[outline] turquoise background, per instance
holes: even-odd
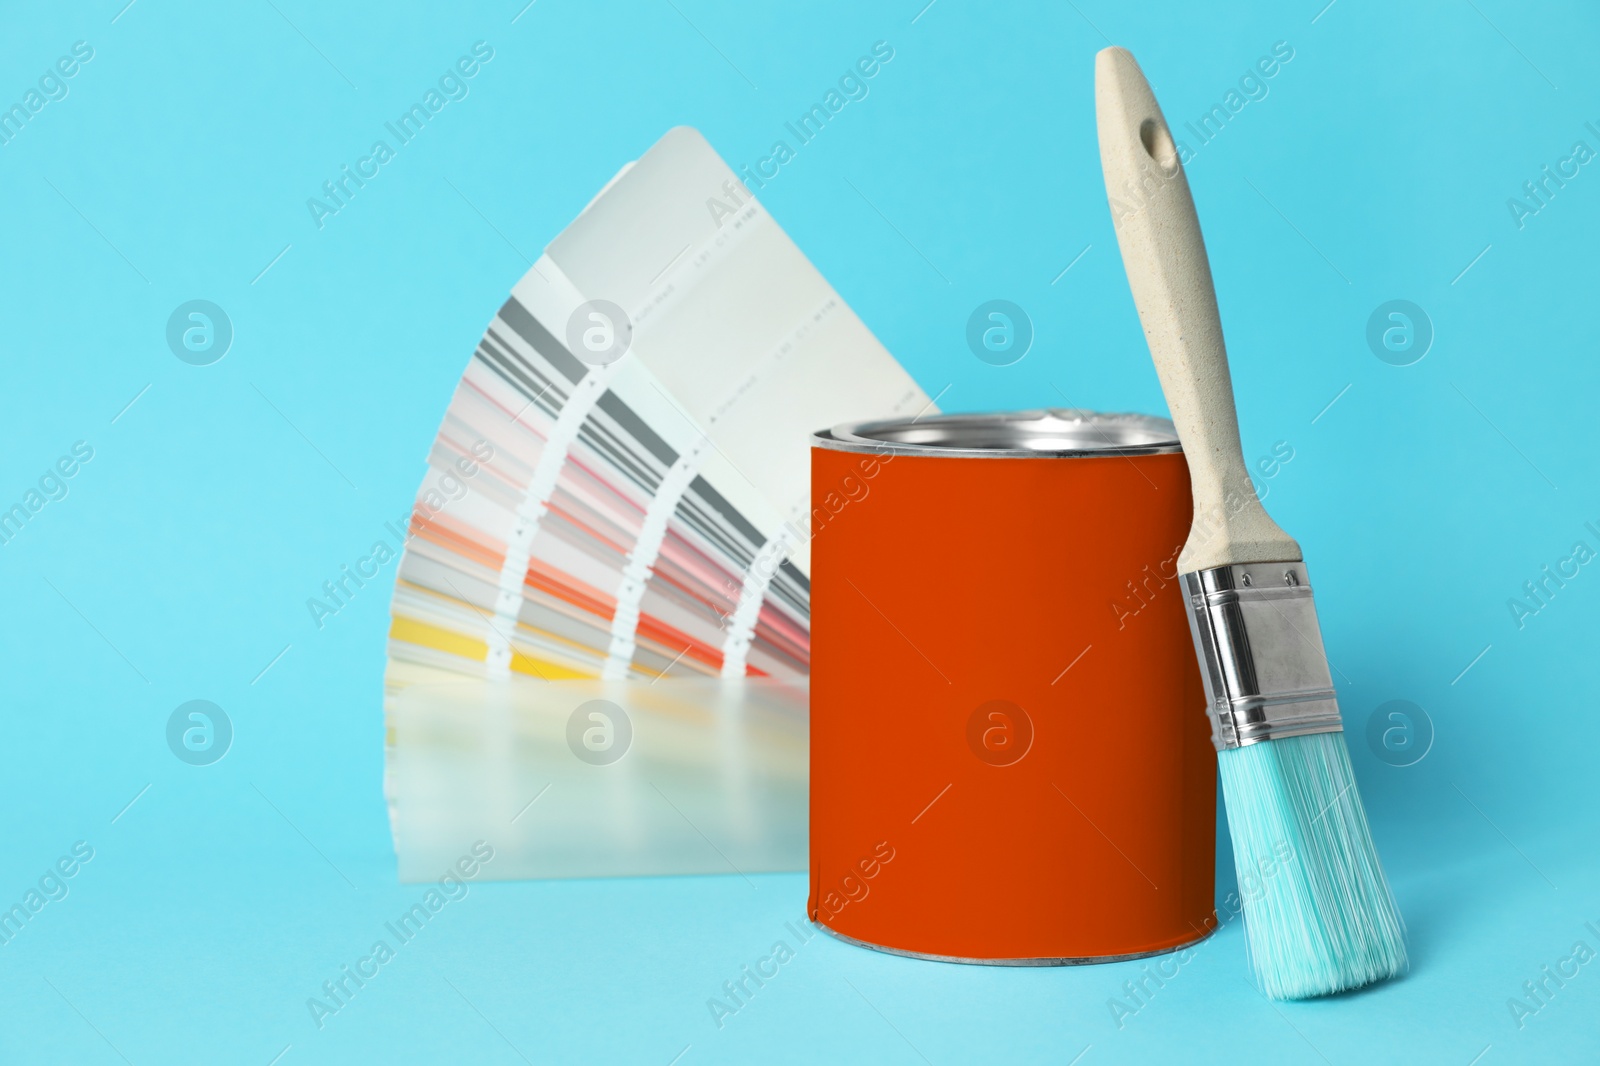
[[[1593,1061],[1600,1054],[1600,963],[1585,966],[1519,1029],[1506,1001],[1600,927],[1595,636],[1600,577],[1585,566],[1519,629],[1507,602],[1581,541],[1600,549],[1600,467],[1593,441],[1600,168],[1587,164],[1519,229],[1506,202],[1581,139],[1600,150],[1600,16],[1591,5],[1471,0],[1192,4],[814,3],[786,8],[702,1],[411,4],[99,0],[7,7],[0,36],[0,104],[16,101],[80,39],[95,55],[0,153],[5,255],[0,263],[0,503],[9,508],[80,439],[95,455],[0,553],[5,772],[0,781],[0,902],[9,907],[79,839],[95,856],[0,954],[0,1060],[11,1062],[674,1061],[1447,1062]],[[1092,55],[1112,40],[1135,50],[1176,128],[1211,108],[1279,40],[1295,55],[1187,166],[1209,241],[1249,458],[1288,441],[1295,455],[1267,484],[1269,506],[1311,559],[1358,778],[1412,938],[1411,975],[1339,1000],[1271,1005],[1249,985],[1241,930],[1232,922],[1119,1030],[1107,1005],[1141,964],[1035,971],[920,964],[815,938],[721,1031],[704,1004],[804,912],[803,875],[476,885],[319,1032],[304,1003],[422,891],[396,883],[380,783],[387,574],[318,632],[303,603],[408,509],[442,411],[480,332],[530,260],[617,170],[675,124],[696,125],[732,164],[751,163],[879,39],[895,58],[759,195],[768,208],[918,381],[955,411],[1071,404],[1117,410],[1164,410],[1116,253],[1093,134]],[[477,40],[495,56],[427,129],[319,231],[304,203]],[[165,746],[167,716],[189,699],[215,700],[233,720],[233,750],[212,767],[185,766]],[[993,297],[1025,307],[1037,333],[1026,359],[996,368],[965,348],[967,314]],[[166,348],[167,316],[191,298],[222,305],[236,334],[221,362],[193,367]],[[1393,298],[1421,305],[1436,334],[1422,361],[1394,367],[1367,347],[1367,317]],[[1391,766],[1365,741],[1369,716],[1391,699],[1421,706],[1436,736],[1416,765]]]

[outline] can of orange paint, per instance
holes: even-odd
[[[1187,467],[1171,422],[1146,416],[1051,410],[844,425],[817,433],[812,440],[810,917],[838,937],[881,950],[944,961],[1029,965],[1112,961],[1180,949],[1214,928],[1215,757],[1175,565],[1192,517]]]

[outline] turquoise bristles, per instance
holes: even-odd
[[[1398,974],[1407,967],[1404,927],[1375,851],[1342,732],[1327,732],[1255,743],[1220,752],[1218,759],[1235,859],[1251,962],[1263,991],[1273,999],[1302,999],[1360,987]]]

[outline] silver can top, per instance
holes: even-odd
[[[1181,452],[1174,424],[1168,419],[1132,413],[1104,413],[1078,409],[1053,408],[1033,411],[974,414],[956,414],[843,424],[812,434],[813,447],[878,454],[941,457],[1021,457],[1052,458],[1144,455]]]

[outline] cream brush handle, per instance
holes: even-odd
[[[1181,572],[1193,572],[1231,564],[1302,560],[1301,548],[1266,513],[1255,494],[1243,459],[1229,368],[1205,246],[1189,187],[1170,130],[1139,66],[1127,49],[1104,48],[1096,58],[1096,112],[1103,174],[1125,270],[1145,334],[1191,472],[1195,520],[1177,565]]]

